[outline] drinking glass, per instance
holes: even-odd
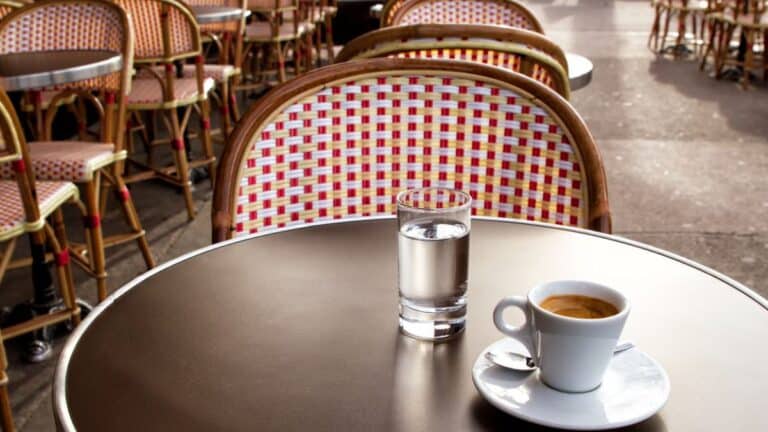
[[[461,332],[465,326],[471,207],[471,197],[462,191],[446,188],[430,187],[403,191],[397,196],[399,233],[398,244],[399,325],[402,332],[409,336],[426,340],[445,340]]]

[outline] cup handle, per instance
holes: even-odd
[[[496,306],[493,313],[493,317],[494,323],[498,330],[504,334],[521,342],[528,350],[531,357],[536,358],[536,351],[533,342],[531,329],[532,325],[531,313],[528,304],[528,299],[524,297],[513,296],[502,299]],[[523,311],[525,316],[525,323],[518,327],[511,326],[503,319],[503,311],[510,307],[517,307]]]

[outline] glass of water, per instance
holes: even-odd
[[[461,332],[465,326],[471,206],[471,197],[462,191],[445,188],[432,187],[404,191],[397,195],[399,232],[398,243],[399,326],[402,332],[415,338],[427,340],[442,340],[450,338]]]

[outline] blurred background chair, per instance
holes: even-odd
[[[346,218],[394,214],[396,193],[407,188],[438,186],[466,190],[473,198],[473,211],[476,215],[541,221],[611,232],[604,168],[595,143],[581,118],[565,100],[544,85],[518,73],[476,63],[435,60],[385,58],[341,63],[311,72],[274,89],[250,109],[233,132],[231,144],[222,155],[212,214],[214,241],[298,225]]]
[[[543,28],[533,13],[524,5],[513,0],[389,0],[382,9],[381,27],[403,25],[437,23],[442,24],[484,24],[501,25],[535,31],[544,34]]]
[[[129,183],[157,178],[181,189],[184,197],[188,218],[194,219],[196,212],[192,191],[190,170],[200,167],[207,167],[212,183],[215,176],[215,161],[210,132],[211,127],[208,94],[215,84],[212,78],[205,78],[202,44],[199,28],[191,10],[185,5],[175,0],[116,0],[128,13],[135,31],[134,64],[137,70],[127,101],[127,108],[130,115],[127,127],[129,159],[131,165],[142,170],[136,173],[132,172],[124,178]],[[189,159],[193,154],[190,141],[185,139],[192,112],[198,115],[200,126],[196,135],[199,139],[202,153],[201,157]],[[154,148],[169,145],[172,157],[172,164],[157,160]],[[168,137],[155,138],[155,117],[162,119]],[[140,158],[133,140],[133,132],[140,132],[139,136],[144,145],[144,156]],[[188,60],[194,61],[194,71],[189,78],[185,77],[183,63]]]
[[[0,243],[5,244],[0,256],[0,282],[13,256],[18,237],[30,232],[32,242],[40,247],[47,244],[54,253],[60,293],[64,301],[64,310],[39,316],[3,329],[0,333],[0,418],[4,431],[15,431],[8,391],[7,361],[3,341],[61,322],[70,321],[75,325],[79,322],[79,309],[75,301],[75,293],[69,263],[66,234],[60,209],[61,205],[78,198],[78,191],[75,185],[69,182],[35,181],[34,168],[28,153],[20,125],[10,101],[4,91],[0,90],[0,165],[11,165],[15,177],[11,180],[0,180]],[[47,217],[52,217],[54,227],[45,222]]]
[[[526,30],[499,26],[452,24],[421,24],[417,25],[389,27],[370,32],[348,43],[337,56],[336,62],[379,57],[422,58],[470,61],[500,67],[524,74],[550,87],[567,99],[569,95],[568,65],[563,50],[556,44],[541,34]]]
[[[660,53],[671,51],[675,58],[687,53],[701,55],[705,44],[706,17],[712,10],[714,1],[710,0],[652,0],[651,4],[655,11],[655,15],[648,41],[649,48],[655,52]],[[677,30],[675,34],[670,34],[669,29],[673,16],[677,20]],[[668,45],[669,39],[674,40],[674,44]]]
[[[41,0],[17,10],[0,21],[0,54],[35,51],[78,50],[100,50],[120,53],[123,59],[123,70],[106,75],[82,81],[58,85],[53,89],[39,89],[35,94],[46,94],[46,104],[34,107],[43,121],[35,133],[38,141],[29,142],[29,153],[38,179],[73,182],[83,185],[85,205],[82,209],[84,227],[86,231],[86,247],[75,249],[74,259],[97,281],[98,298],[101,302],[107,295],[107,276],[105,260],[105,247],[136,241],[148,268],[152,268],[155,263],[130,194],[122,177],[123,164],[126,156],[122,126],[125,122],[125,99],[130,89],[133,34],[125,12],[117,5],[99,0],[62,1],[58,0]],[[60,107],[65,104],[77,105],[79,140],[53,141],[52,127]],[[102,220],[110,190],[116,196],[129,231],[104,238],[102,230]],[[3,178],[12,178],[13,172],[6,166],[0,173]],[[53,30],[58,37],[38,37]],[[90,123],[94,127],[85,131]]]

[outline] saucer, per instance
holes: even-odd
[[[650,417],[661,409],[668,399],[670,390],[669,378],[663,368],[652,358],[637,348],[633,348],[615,355],[608,368],[601,386],[592,391],[584,393],[566,393],[554,390],[541,382],[538,376],[539,372],[517,372],[492,364],[485,356],[486,350],[501,349],[522,353],[528,352],[520,343],[513,339],[506,338],[496,342],[487,348],[477,357],[472,370],[473,381],[480,394],[494,406],[511,415],[535,424],[571,430],[598,430],[622,427],[640,422]]]

